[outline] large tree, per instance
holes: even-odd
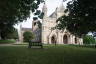
[[[40,3],[44,1],[42,0],[0,0],[0,35],[2,39],[5,39],[5,34],[7,34],[9,30],[10,33],[10,29],[13,29],[13,25],[15,25],[16,23],[23,22],[21,21],[28,19],[26,18],[30,17],[30,13],[33,12],[35,12],[39,6]]]
[[[63,12],[67,13],[68,11],[69,13],[66,17],[65,15],[61,17],[57,20],[59,23],[57,26],[57,28],[62,29],[66,28],[65,27],[72,33],[76,35],[81,37],[82,36],[88,33],[89,32],[95,32],[96,30],[96,0],[73,0],[67,3],[67,9]]]

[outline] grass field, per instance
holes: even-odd
[[[0,64],[96,64],[96,49],[94,48],[84,48],[72,46],[67,46],[69,45],[63,46],[63,45],[61,46],[57,45],[59,46],[54,47],[56,46],[45,46],[44,49],[28,49],[27,46],[0,46]]]

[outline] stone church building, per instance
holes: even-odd
[[[41,42],[45,44],[56,44],[54,43],[59,44],[83,44],[83,39],[75,36],[69,32],[68,31],[67,29],[63,30],[64,31],[56,29],[53,30],[51,29],[57,25],[56,20],[63,15],[67,15],[64,13],[65,7],[64,9],[63,3],[58,7],[57,7],[55,11],[49,16],[47,16],[47,6],[48,5],[44,4],[42,10],[44,14],[44,18],[42,20],[42,24],[41,22],[37,20],[33,20],[32,25],[32,30],[35,36],[35,38],[31,41],[36,42]],[[39,25],[40,23],[40,27]]]
[[[47,16],[47,6],[45,3],[43,6],[42,11],[44,14],[44,16],[41,23],[39,20],[33,19],[32,25],[32,29],[22,28],[21,33],[21,37],[20,38],[23,42],[23,36],[22,35],[25,31],[29,31],[33,32],[34,36],[35,36],[33,40],[31,41],[36,42],[40,42],[46,44],[83,44],[83,39],[75,36],[69,32],[66,28],[62,31],[63,30],[53,29],[55,30],[51,29],[57,25],[57,24],[56,20],[63,15],[67,15],[64,13],[65,7],[64,9],[63,3],[58,7],[57,7],[55,11],[49,16]]]

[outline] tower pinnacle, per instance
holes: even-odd
[[[43,14],[44,12],[44,17],[48,16],[47,15],[47,6],[45,1],[42,9]]]

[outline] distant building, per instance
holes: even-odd
[[[28,31],[32,32],[32,28],[23,28],[21,24],[20,26],[19,36],[19,40],[22,44],[23,40],[23,33],[27,31]]]

